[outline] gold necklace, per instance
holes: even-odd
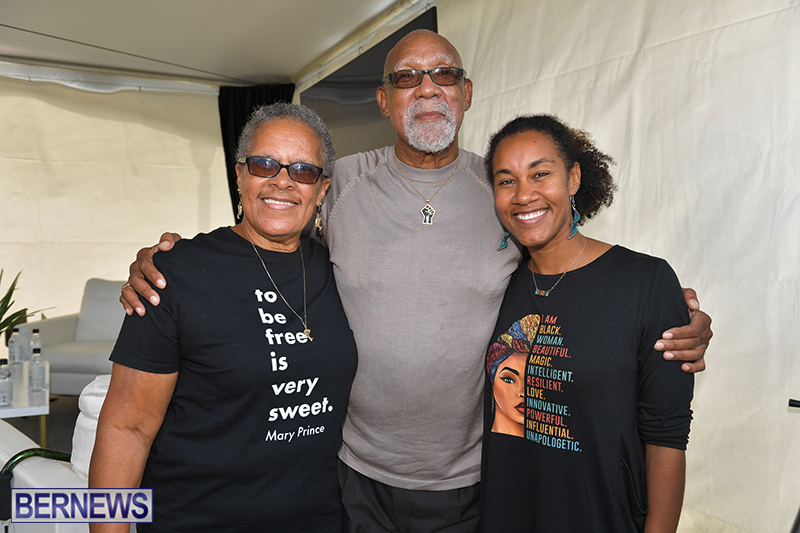
[[[398,159],[395,152],[394,157],[396,165],[398,170],[404,178],[419,195],[425,200],[426,204],[420,211],[423,215],[423,219],[422,223],[426,225],[432,225],[432,221],[435,214],[434,208],[430,205],[430,201],[435,197],[453,175],[458,167],[460,162],[460,150],[455,167],[441,185],[430,198],[426,198],[406,176],[400,167]]]
[[[550,289],[546,291],[537,289],[539,288],[536,283],[535,274],[532,267],[531,270],[534,284],[535,288],[535,294],[539,296],[548,297],[553,290],[559,283],[576,262],[582,254],[585,249],[588,238],[584,237],[584,243],[582,249],[569,266]],[[531,265],[533,268],[533,260],[531,257]]]
[[[266,266],[261,256],[253,242],[249,241],[259,259],[273,286],[285,304],[297,317],[301,322],[304,328],[303,334],[311,341],[313,341],[310,330],[307,325],[307,310],[306,287],[306,278],[303,253],[302,247],[302,243],[299,244],[303,277],[304,308],[303,309],[304,313],[303,318],[289,305],[287,301],[278,288]]]

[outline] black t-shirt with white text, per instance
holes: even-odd
[[[158,290],[162,302],[158,307],[147,306],[146,317],[127,316],[111,358],[116,363],[150,373],[178,373],[177,384],[162,425],[151,448],[141,486],[153,489],[153,525],[141,524],[139,531],[224,531],[341,532],[341,510],[336,469],[342,426],[357,362],[355,343],[337,292],[326,248],[305,238],[301,241],[306,287],[308,325],[313,342],[303,334],[304,327],[273,286],[251,244],[227,227],[209,233],[179,241],[169,253],[157,253],[153,260],[167,280],[167,289]],[[301,252],[283,253],[258,250],[281,295],[303,317],[304,290]]]

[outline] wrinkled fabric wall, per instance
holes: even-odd
[[[713,316],[715,336],[707,356],[709,369],[697,378],[692,432],[689,443],[687,488],[681,531],[748,532],[788,532],[800,503],[800,411],[787,408],[788,397],[800,398],[800,246],[797,239],[800,226],[800,3],[796,0],[669,0],[540,0],[440,0],[438,29],[458,47],[475,87],[475,97],[461,133],[461,146],[483,154],[489,134],[518,114],[548,112],[592,133],[602,149],[615,157],[619,190],[615,204],[583,229],[588,235],[668,259],[684,285],[697,289],[703,309]]]
[[[89,278],[127,279],[127,268],[139,247],[153,244],[164,230],[177,231],[188,236],[233,222],[227,189],[216,95],[128,91],[106,94],[83,91],[54,84],[0,78],[0,267],[5,270],[0,292],[4,292],[15,274],[22,270],[15,308],[47,309],[46,316],[62,315],[78,311],[85,281]]]
[[[489,133],[520,113],[549,112],[593,133],[601,148],[618,160],[615,172],[620,188],[615,204],[583,229],[588,235],[666,258],[685,284],[698,290],[703,308],[714,317],[715,337],[708,355],[709,370],[697,377],[694,421],[688,454],[687,492],[680,531],[739,532],[788,532],[800,502],[800,412],[787,409],[787,398],[800,396],[800,248],[797,235],[800,225],[800,127],[800,2],[796,0],[491,0],[439,0],[439,30],[457,46],[475,86],[475,99],[462,130],[461,145],[482,154]],[[23,270],[17,303],[33,308],[52,307],[50,317],[77,311],[84,282],[90,277],[124,278],[135,249],[153,243],[164,229],[189,235],[231,223],[215,96],[177,93],[89,93],[54,85],[0,79],[0,267],[5,269],[2,291],[16,272]]]

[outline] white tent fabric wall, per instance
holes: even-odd
[[[89,278],[124,279],[136,249],[154,243],[164,230],[178,231],[186,236],[233,223],[225,171],[216,96],[205,94],[125,91],[111,94],[93,93],[53,84],[0,78],[0,259],[0,265],[5,271],[1,290],[6,288],[17,271],[22,271],[19,291],[15,297],[18,306],[31,309],[48,308],[47,316],[57,316],[79,311],[84,282]]]
[[[439,0],[439,30],[457,46],[475,86],[475,99],[461,134],[462,146],[482,154],[489,134],[517,114],[549,111],[594,134],[600,146],[619,161],[615,171],[620,187],[615,205],[585,227],[588,235],[667,258],[685,285],[698,289],[704,309],[715,318],[715,338],[708,356],[709,370],[697,378],[694,421],[688,454],[688,483],[681,531],[747,532],[787,532],[800,504],[800,414],[786,408],[787,398],[800,396],[800,332],[800,248],[796,235],[800,227],[800,90],[800,0],[669,0],[540,1],[498,0]],[[51,84],[0,79],[0,265],[9,277],[23,270],[17,303],[31,308],[52,307],[51,316],[77,312],[84,282],[91,277],[124,279],[133,252],[167,229],[190,235],[231,223],[215,96],[180,93],[90,93]]]
[[[518,114],[550,112],[593,134],[601,147],[619,161],[614,171],[620,187],[615,205],[584,228],[589,235],[668,259],[685,285],[698,290],[703,308],[714,317],[715,338],[708,354],[709,371],[697,377],[692,431],[688,453],[688,480],[681,531],[750,532],[788,532],[800,503],[800,413],[787,408],[788,397],[800,397],[800,268],[800,156],[800,3],[796,0],[657,1],[627,0],[536,2],[505,0],[439,0],[439,30],[457,46],[475,86],[475,98],[460,135],[463,147],[483,154],[489,134]]]

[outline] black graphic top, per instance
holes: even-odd
[[[664,330],[688,323],[688,313],[677,278],[665,261],[616,246],[588,265],[568,273],[548,297],[536,296],[531,272],[525,263],[514,275],[505,296],[486,361],[486,423],[482,477],[482,530],[489,532],[641,532],[647,511],[645,476],[645,443],[685,450],[690,426],[693,376],[681,371],[679,362],[665,361],[653,346]],[[552,286],[559,276],[537,276],[538,286]]]
[[[140,531],[228,531],[341,532],[341,514],[336,467],[342,427],[357,360],[354,340],[337,293],[326,248],[303,238],[302,243],[306,274],[308,323],[313,342],[303,334],[304,327],[276,292],[249,242],[227,227],[178,242],[171,252],[155,255],[155,264],[169,282],[158,307],[147,306],[146,317],[127,317],[111,357],[112,361],[153,374],[179,372],[175,391],[149,456],[141,487],[153,489],[153,525],[140,524]],[[303,283],[300,250],[288,254],[258,250],[282,295],[303,316]]]

